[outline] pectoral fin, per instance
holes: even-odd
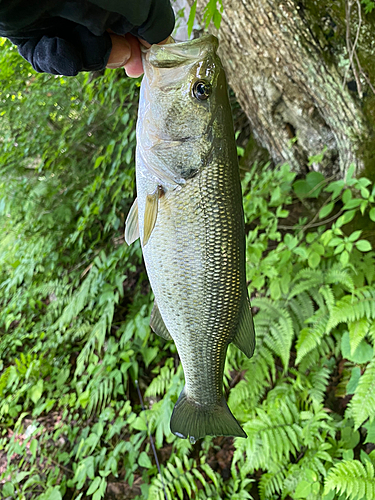
[[[130,245],[139,238],[139,234],[138,211],[138,204],[136,199],[133,204],[130,210],[125,223],[125,240],[128,245]]]
[[[158,205],[159,193],[157,189],[153,194],[147,195],[146,200],[144,219],[144,228],[143,241],[143,245],[146,245],[150,237],[155,225],[157,217],[158,211]]]
[[[255,346],[255,334],[253,320],[251,311],[251,307],[248,297],[243,302],[239,323],[236,335],[232,341],[248,358],[251,358],[254,352]]]
[[[156,301],[155,301],[151,315],[150,322],[150,326],[153,331],[158,335],[166,340],[173,340],[166,327],[159,310]]]

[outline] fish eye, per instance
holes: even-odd
[[[203,80],[198,80],[193,84],[192,88],[192,92],[193,96],[199,100],[203,101],[208,99],[210,96],[212,92],[212,86],[210,83]]]

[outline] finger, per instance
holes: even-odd
[[[112,69],[122,67],[126,65],[132,56],[132,48],[128,41],[125,37],[111,33],[110,34],[112,44],[112,48],[108,62],[106,67]]]
[[[134,37],[133,35],[127,34],[125,37],[131,48],[131,55],[124,67],[127,75],[130,77],[137,77],[143,74],[143,67],[142,63],[141,52],[138,38]]]
[[[174,43],[174,39],[170,36],[164,40],[158,43],[160,45],[165,44]],[[152,45],[143,39],[139,38],[139,42],[144,46],[147,48],[150,48],[151,46]]]

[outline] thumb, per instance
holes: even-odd
[[[113,69],[118,68],[123,66],[127,63],[131,56],[131,46],[127,41],[125,37],[111,33],[110,34],[112,44],[112,48],[107,64],[107,68]]]

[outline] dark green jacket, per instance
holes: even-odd
[[[158,43],[169,36],[174,26],[174,15],[169,0],[67,0],[0,0],[0,35],[8,38],[17,45],[21,55],[30,62],[36,71],[62,75],[73,76],[82,71],[100,70],[106,66],[111,48],[111,40],[106,30],[111,29],[114,33],[121,34],[131,33],[151,43]]]

